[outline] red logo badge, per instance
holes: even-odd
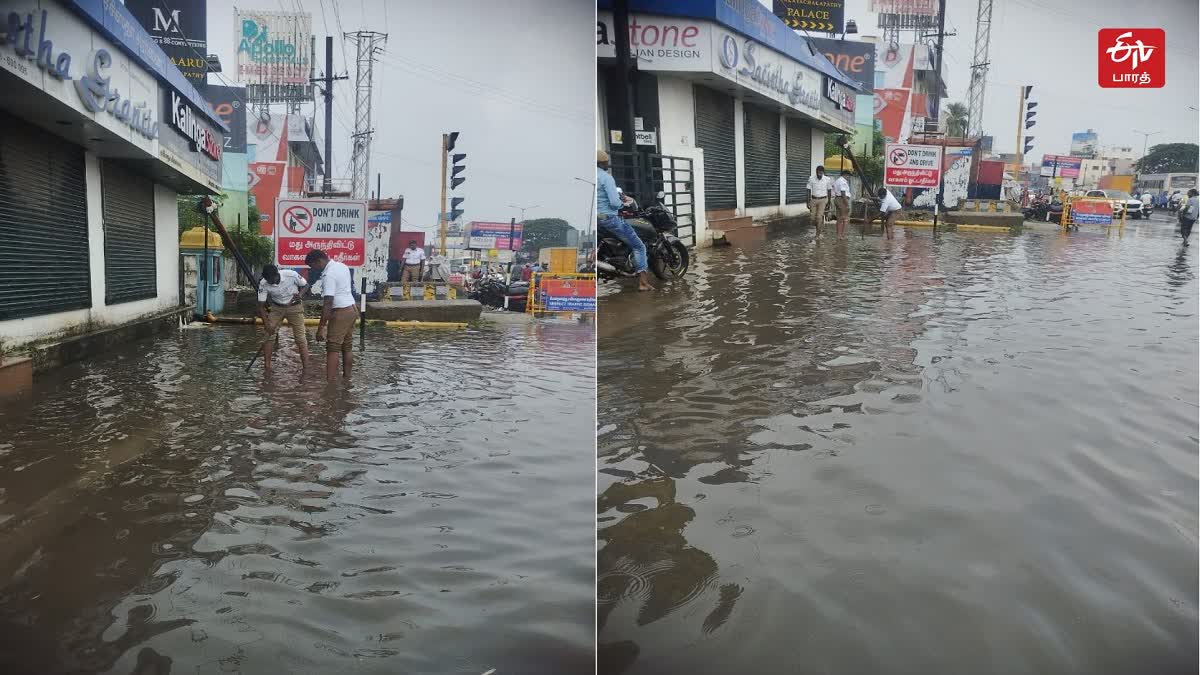
[[[1098,34],[1098,83],[1101,88],[1162,88],[1165,84],[1165,65],[1166,53],[1165,30],[1157,28],[1118,28],[1114,29],[1101,29]]]

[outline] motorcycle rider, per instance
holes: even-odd
[[[632,199],[619,195],[614,179],[608,172],[610,161],[608,153],[602,150],[597,150],[597,222],[608,229],[632,250],[635,264],[635,270],[638,276],[638,291],[653,291],[653,287],[649,282],[647,252],[644,244],[630,225],[620,217],[618,212],[623,205],[630,203]]]

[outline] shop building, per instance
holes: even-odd
[[[758,2],[629,0],[629,25],[635,138],[618,137],[621,75],[616,60],[616,39],[611,2],[601,0],[597,24],[598,76],[597,143],[613,156],[613,174],[622,188],[646,201],[661,190],[680,221],[680,237],[691,245],[707,246],[715,231],[726,232],[753,227],[752,221],[807,214],[807,181],[824,157],[825,134],[853,134],[856,94],[862,93],[854,80],[836,69],[810,41],[790,29]]]
[[[221,180],[222,134],[227,131],[210,107],[120,3],[95,0],[0,0],[0,141],[0,254],[0,339],[9,351],[36,345],[50,363],[90,351],[83,346],[111,344],[159,325],[172,325],[182,311],[177,194],[217,194]]]

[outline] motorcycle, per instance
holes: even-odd
[[[476,300],[485,306],[496,308],[503,308],[507,298],[507,308],[511,311],[524,311],[528,295],[529,285],[528,281],[515,280],[510,283],[506,282],[503,275],[491,274],[478,280],[468,292],[468,298]]]
[[[676,228],[676,217],[661,203],[665,193],[658,192],[656,204],[642,210],[635,199],[619,212],[622,219],[628,222],[645,246],[649,268],[657,277],[665,281],[682,278],[689,266],[689,254],[687,248],[673,233]],[[597,225],[598,250],[596,268],[600,279],[611,279],[636,276],[632,250],[604,225]]]

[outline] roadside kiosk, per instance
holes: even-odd
[[[181,235],[180,244],[181,267],[183,279],[184,302],[193,304],[193,312],[196,317],[203,318],[206,313],[221,314],[225,300],[222,257],[223,247],[220,235],[213,231],[207,231],[207,248],[205,244],[205,227],[197,226],[186,231]]]

